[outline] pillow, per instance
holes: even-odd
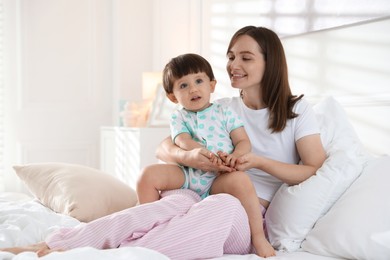
[[[383,249],[387,248],[387,253],[390,257],[390,230],[387,230],[389,231],[375,233],[371,236],[372,240],[376,243],[384,247]]]
[[[114,177],[95,169],[79,165],[60,163],[42,163],[40,164],[31,164],[13,167],[19,178],[23,181],[34,196],[44,205],[58,213],[69,215],[83,222],[88,222],[100,217],[134,206],[138,200],[134,190]]]
[[[340,104],[333,97],[328,97],[313,107],[320,128],[321,138],[322,142],[327,153],[327,159],[315,175],[298,185],[290,186],[286,184],[282,185],[275,195],[267,211],[265,218],[267,225],[267,231],[270,242],[277,250],[294,251],[300,248],[302,242],[307,234],[312,228],[318,219],[325,214],[334,203],[360,174],[366,161],[370,158],[363,148],[353,128],[348,121],[347,116]]]
[[[390,156],[385,156],[371,160],[365,168],[362,174],[333,206],[328,213],[319,220],[315,226],[308,234],[305,241],[301,244],[303,249],[312,253],[335,257],[350,259],[365,259],[386,260],[390,259],[390,202],[388,199],[390,195],[389,182],[390,184]]]

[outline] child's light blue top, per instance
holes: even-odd
[[[182,133],[189,133],[193,139],[212,152],[222,151],[230,154],[234,149],[230,136],[230,132],[237,128],[242,127],[243,123],[241,119],[234,110],[229,107],[222,104],[211,104],[209,107],[201,111],[196,112],[192,112],[185,109],[184,108],[174,111],[171,117],[171,125],[170,123],[172,140],[175,141],[176,136]]]

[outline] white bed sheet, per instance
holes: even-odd
[[[47,234],[59,227],[70,227],[81,223],[72,217],[56,213],[42,205],[36,200],[26,195],[19,193],[0,193],[0,248],[30,244],[42,241]],[[66,259],[79,260],[92,259],[96,260],[103,259],[168,259],[167,257],[153,250],[139,247],[128,247],[106,250],[100,250],[89,247],[84,247],[62,252],[56,252],[40,258],[33,252],[26,252],[16,255],[4,252],[0,252],[0,259],[5,260],[30,260],[34,259],[51,260]],[[281,252],[277,252],[277,256],[271,259],[282,260],[324,260],[337,259],[322,256],[318,256],[305,252],[297,252],[291,253]],[[215,260],[254,260],[263,258],[253,255],[226,255]]]

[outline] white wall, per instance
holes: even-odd
[[[178,55],[188,52],[192,52],[199,53],[200,51],[202,37],[201,30],[202,19],[201,8],[201,1],[197,0],[154,0],[153,7],[154,12],[153,19],[154,24],[153,29],[153,69],[161,72],[166,63],[172,58]]]
[[[153,0],[134,1],[124,0],[112,0],[112,25],[111,30],[112,36],[112,52],[113,64],[112,68],[113,78],[113,87],[118,90],[118,94],[117,98],[135,101],[141,99],[142,72],[152,70],[153,56],[153,43],[155,40],[153,36]]]
[[[141,86],[141,73],[146,70],[150,70],[152,66],[152,17],[144,14],[152,11],[152,0],[141,1],[135,6],[133,1],[121,0],[3,0],[4,23],[5,105],[5,138],[4,149],[5,172],[0,185],[0,190],[18,191],[23,189],[12,169],[12,165],[19,164],[55,161],[81,164],[99,168],[99,148],[100,126],[118,124],[116,111],[119,98],[140,99],[139,91],[132,91],[131,86]]]
[[[5,172],[4,183],[0,183],[0,189],[19,190],[23,188],[19,183],[11,167],[16,164],[54,161],[76,163],[91,166],[98,166],[99,125],[110,123],[112,98],[111,79],[111,50],[110,37],[111,15],[109,2],[105,0],[94,1],[90,0],[59,0],[55,1],[35,0],[8,1],[4,2],[4,46],[6,74],[4,79],[6,96],[5,103]]]

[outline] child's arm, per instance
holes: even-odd
[[[231,153],[233,154],[237,157],[239,157],[245,154],[250,152],[252,148],[251,145],[249,138],[246,132],[244,127],[239,127],[234,130],[230,133],[231,137],[234,147],[235,147],[233,152]]]
[[[230,132],[230,136],[232,140],[234,147],[234,151],[230,154],[223,153],[218,153],[218,154],[222,159],[225,163],[227,165],[231,167],[235,167],[237,159],[243,155],[249,153],[251,150],[251,144],[248,136],[244,128],[245,127],[239,127]]]

